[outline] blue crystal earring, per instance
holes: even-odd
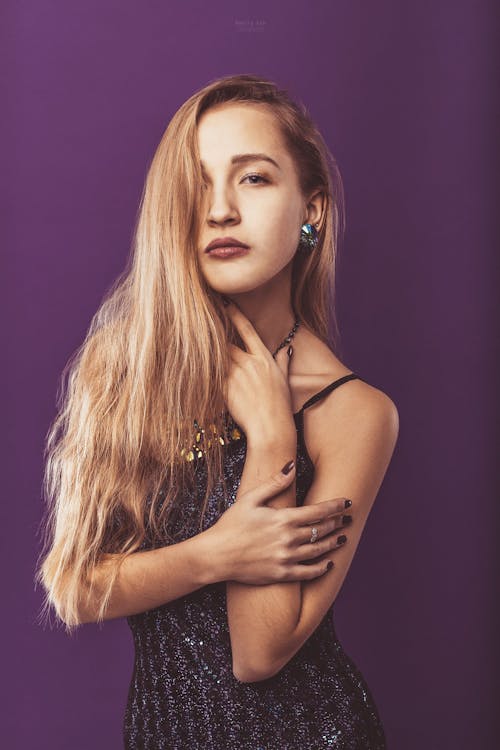
[[[318,243],[318,232],[315,225],[308,223],[304,223],[301,228],[299,244],[299,249],[306,251],[310,251],[314,250]]]

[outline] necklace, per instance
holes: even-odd
[[[184,457],[186,461],[192,461],[196,458],[201,458],[211,446],[214,441],[218,440],[222,445],[241,439],[241,432],[231,416],[226,426],[226,434],[223,436],[219,435],[214,424],[210,424],[208,430],[210,435],[206,437],[206,431],[198,423],[196,419],[194,421],[195,430],[196,430],[193,442],[188,448],[184,448],[180,451],[180,455]],[[294,336],[301,322],[298,316],[296,316],[294,326],[272,355],[275,359],[278,352],[289,343]]]
[[[285,339],[281,343],[273,354],[273,358],[275,358],[278,352],[285,346],[290,343],[291,339],[294,337],[295,333],[301,322],[298,316],[296,316],[295,322],[293,327]]]

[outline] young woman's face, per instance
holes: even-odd
[[[269,282],[292,261],[298,246],[301,226],[307,220],[306,203],[301,193],[293,161],[284,144],[273,115],[259,105],[228,103],[214,107],[203,114],[198,124],[198,142],[204,178],[204,203],[198,247],[202,271],[209,285],[216,291],[230,295],[251,291]],[[204,251],[212,240],[228,236],[244,243],[251,248],[247,254],[223,260]],[[248,157],[249,153],[264,155],[276,163],[257,157]]]

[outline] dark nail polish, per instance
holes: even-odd
[[[340,545],[344,544],[346,542],[347,538],[345,535],[340,535],[337,540],[337,543]]]
[[[327,570],[330,570],[334,565],[333,561],[330,560],[327,565]]]
[[[294,460],[291,460],[285,464],[281,471],[282,471],[282,473],[286,475],[287,474],[291,471],[294,465]]]
[[[351,507],[352,503],[353,502],[349,499],[346,499],[344,505],[345,508]]]
[[[226,296],[222,295],[221,296],[224,306],[228,306],[230,303],[230,301]]]
[[[291,357],[293,352],[293,349],[291,345],[290,345],[287,350],[287,353],[289,357]]]
[[[345,525],[347,525],[351,523],[352,521],[352,516],[350,515],[343,515],[342,518],[342,523]]]

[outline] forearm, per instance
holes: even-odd
[[[236,581],[228,581],[226,585],[228,621],[230,630],[233,656],[233,670],[237,673],[260,669],[280,661],[282,657],[282,644],[287,642],[289,634],[294,630],[299,620],[301,607],[301,581],[295,581],[258,585],[243,584]],[[291,458],[295,459],[297,446],[296,433],[285,428],[280,434],[254,440],[248,439],[246,458],[237,497],[266,479],[280,469]],[[294,480],[291,485],[279,495],[269,500],[267,504],[276,507],[296,506],[296,484]]]
[[[90,602],[81,606],[80,617],[82,623],[97,621],[98,604],[101,599],[105,582],[109,574],[112,558],[123,557],[122,562],[115,580],[104,616],[106,620],[136,614],[162,605],[186,595],[197,589],[220,580],[225,580],[224,571],[217,568],[217,550],[213,548],[210,535],[206,532],[202,532],[184,541],[152,550],[141,550],[125,557],[121,555],[108,555],[94,570],[92,576],[92,594]]]

